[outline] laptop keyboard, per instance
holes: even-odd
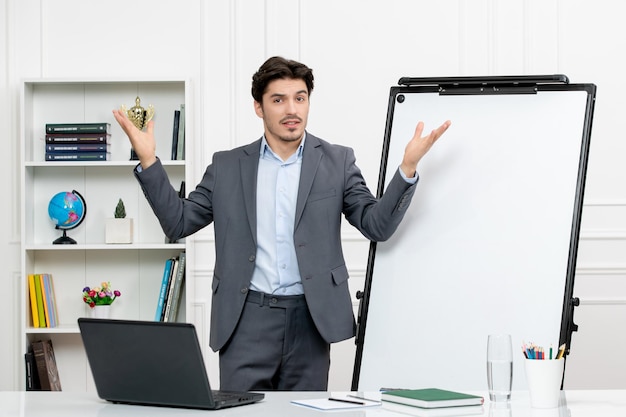
[[[232,393],[225,391],[213,390],[212,392],[214,401],[216,402],[229,401],[234,399],[236,400],[242,398],[242,397],[241,393]]]

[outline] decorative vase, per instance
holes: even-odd
[[[106,319],[110,318],[111,305],[96,305],[95,307],[91,308],[91,317],[93,318]]]

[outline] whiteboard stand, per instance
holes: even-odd
[[[419,182],[411,205],[396,233],[387,242],[371,243],[364,290],[356,295],[360,300],[357,322],[356,353],[352,385],[353,390],[377,390],[381,387],[440,387],[463,390],[486,390],[486,343],[488,334],[503,333],[512,334],[514,358],[514,389],[525,389],[521,344],[528,341],[556,349],[565,342],[570,353],[572,332],[578,330],[572,319],[577,302],[573,288],[596,87],[592,84],[571,84],[565,75],[542,76],[401,78],[398,86],[391,87],[377,195],[381,196],[401,161],[404,149],[419,120],[424,121],[426,132],[450,118],[452,125],[418,165]]]

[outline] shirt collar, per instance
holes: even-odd
[[[274,156],[278,157],[276,155],[269,146],[266,139],[265,135],[263,135],[260,148],[260,157],[262,158],[265,154],[267,152],[271,152]],[[303,149],[306,137],[306,130],[303,135],[302,139],[296,153],[297,154],[297,158],[301,158],[302,157]]]

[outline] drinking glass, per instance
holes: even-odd
[[[513,374],[513,365],[511,336],[508,334],[501,334],[497,335],[489,335],[487,345],[487,375],[489,396],[491,401],[500,402],[510,400]]]

